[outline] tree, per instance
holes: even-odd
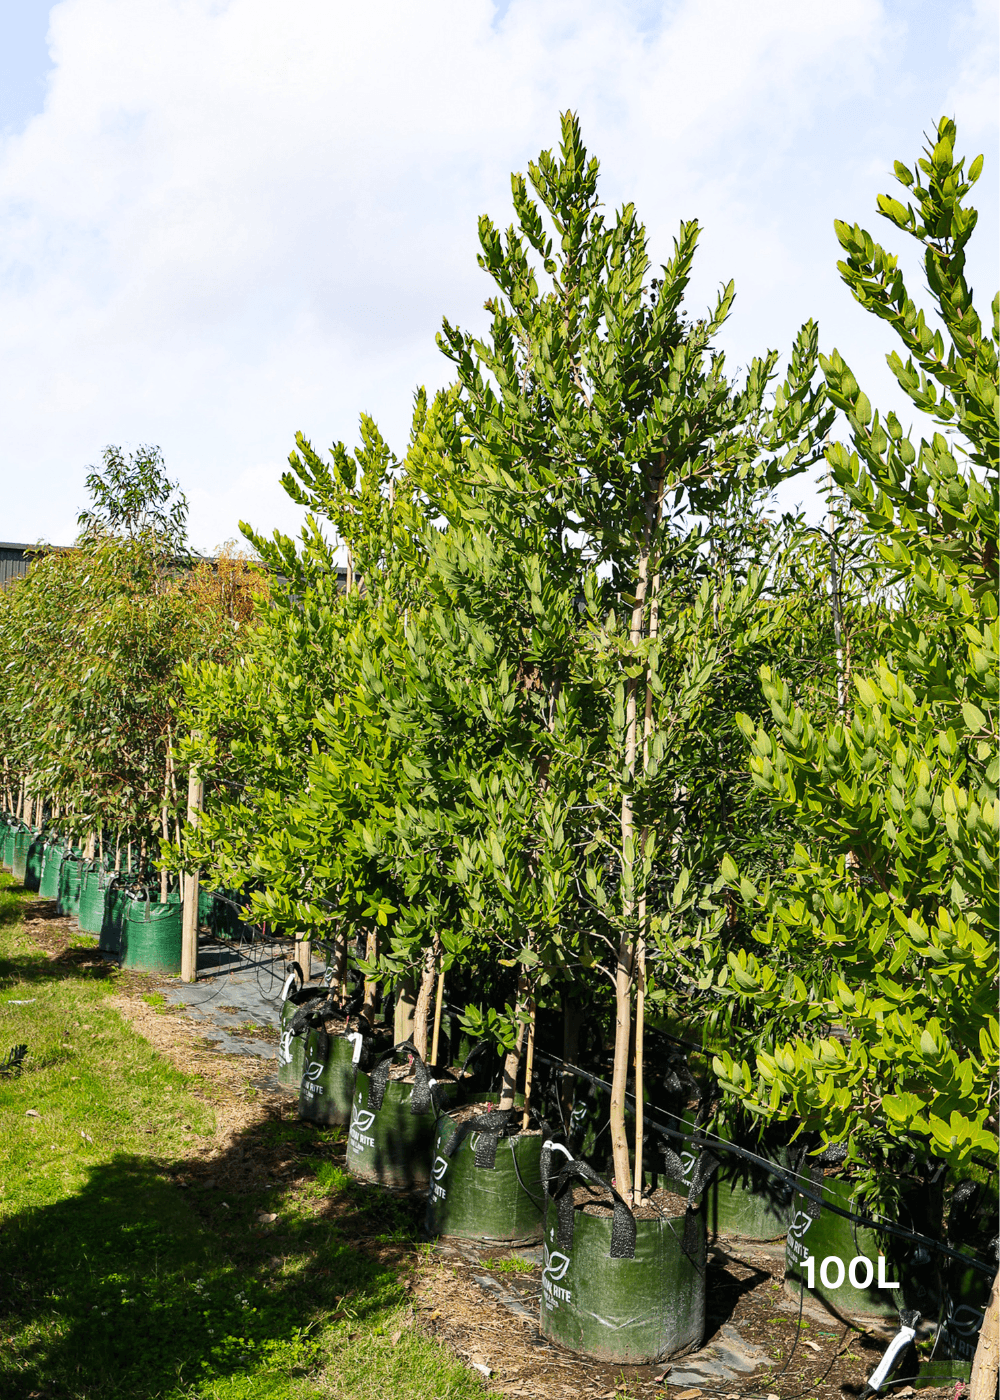
[[[878,1171],[894,1153],[943,1160],[961,1174],[975,1155],[997,1152],[997,598],[997,348],[1000,300],[993,298],[993,336],[984,333],[965,278],[965,251],[977,217],[964,201],[983,164],[954,159],[955,125],[944,118],[913,172],[897,161],[896,174],[909,202],[880,195],[878,212],[922,244],[927,284],[944,333],[911,301],[896,260],[860,227],[837,222],[841,275],[859,304],[891,325],[905,348],[886,357],[903,391],[940,429],[915,446],[893,412],[882,421],[837,351],[822,362],[830,397],[847,415],[853,449],[837,443],[827,453],[835,480],[860,516],[871,550],[880,558],[895,595],[879,658],[854,680],[853,704],[842,720],[816,725],[775,671],[762,671],[776,732],[744,722],[754,782],[798,828],[795,859],[783,877],[758,889],[745,879],[741,885],[764,955],[732,954],[717,987],[724,996],[777,1010],[785,1032],[752,1063],[723,1052],[714,1063],[722,1086],[766,1119],[798,1118],[827,1142],[847,1143],[849,1159],[874,1189],[888,1189]]]
[[[115,537],[152,547],[159,553],[172,553],[180,557],[186,557],[188,503],[183,493],[174,494],[178,485],[167,478],[161,451],[158,446],[142,446],[127,455],[118,446],[108,445],[102,454],[103,471],[92,468],[85,481],[93,504],[78,515],[82,544],[93,545],[105,538]]]
[[[445,324],[442,346],[455,362],[460,383],[465,527],[524,563],[517,577],[540,579],[524,589],[532,610],[520,672],[539,676],[536,706],[557,716],[548,741],[554,757],[534,775],[538,792],[557,770],[573,802],[580,889],[576,956],[611,978],[616,1004],[611,1128],[616,1178],[624,1195],[632,1189],[624,1113],[633,1025],[638,1039],[636,1100],[641,1101],[641,1031],[647,975],[644,958],[656,902],[665,895],[684,750],[684,718],[719,674],[726,652],[704,645],[705,620],[718,612],[699,592],[706,533],[695,517],[714,514],[728,522],[730,506],[740,495],[757,500],[780,480],[807,466],[830,419],[815,388],[816,330],[808,324],[797,339],[787,379],[769,396],[778,353],[753,361],[742,386],[731,382],[712,342],[731,310],[735,290],[729,283],[706,318],[689,322],[681,309],[699,232],[696,222],[683,223],[670,261],[653,277],[644,230],[630,204],[606,221],[597,195],[598,163],[587,155],[575,117],[566,113],[559,155],[545,152],[511,183],[517,224],[502,235],[486,217],[480,221],[481,264],[496,282],[489,332],[482,340]],[[549,577],[570,579],[582,610],[563,673],[548,664],[550,636],[563,639],[563,606],[545,606],[544,586]],[[723,610],[733,604],[733,625],[748,633],[758,580],[720,588]],[[529,930],[521,960],[542,953]]]

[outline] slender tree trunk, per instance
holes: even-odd
[[[579,1041],[582,1013],[580,1007],[564,989],[563,996],[563,1060],[569,1064],[578,1064]],[[564,1119],[570,1112],[575,1082],[575,1077],[571,1071],[564,1069],[561,1078],[561,1095]]]
[[[522,974],[519,983],[516,1007],[519,1023],[515,1047],[506,1056],[503,1069],[500,1100],[498,1106],[501,1111],[513,1108],[516,1092],[516,1085],[526,1027],[527,1013],[530,1002],[529,990],[526,977]]]
[[[394,1043],[399,1044],[412,1037],[414,1026],[414,1016],[416,1001],[415,979],[412,973],[402,974],[397,980],[394,1019]]]
[[[366,976],[364,980],[363,1005],[361,1015],[367,1019],[372,1026],[375,1018],[375,1005],[377,990],[377,982],[375,978]],[[366,962],[374,963],[378,956],[378,932],[376,926],[368,932],[366,941],[365,958]]]
[[[625,1120],[625,1109],[632,1021],[632,991],[634,967],[634,930],[632,924],[637,911],[635,900],[635,831],[633,797],[631,785],[635,773],[638,729],[637,706],[638,676],[628,679],[626,719],[626,779],[622,799],[621,822],[622,884],[623,892],[622,921],[618,947],[615,984],[615,1037],[610,1110],[610,1125],[614,1175],[617,1191],[628,1200],[632,1188],[632,1177]],[[648,573],[648,551],[644,544],[639,563],[638,579],[630,631],[630,644],[635,649],[641,641]]]
[[[430,1009],[440,954],[440,937],[436,934],[432,945],[425,951],[423,968],[415,1007],[412,1039],[418,1054],[423,1060],[427,1061],[428,1027]]]
[[[1000,1273],[994,1277],[990,1297],[984,1317],[974,1358],[970,1383],[969,1400],[996,1400],[1000,1375],[1000,1296],[997,1289],[1000,1284]]]
[[[648,940],[648,918],[645,885],[643,880],[643,889],[639,900],[635,974],[636,984],[635,1057],[635,1170],[634,1205],[641,1205],[643,1187],[644,1117],[644,1015],[646,972],[646,951]],[[652,691],[647,668],[643,738],[643,772],[648,767],[650,742],[653,730]],[[658,571],[652,581],[649,637],[652,641],[658,634],[658,599],[660,576]],[[640,859],[644,860],[648,830],[644,827],[640,841]],[[660,503],[658,499],[657,510],[657,524],[659,521]]]

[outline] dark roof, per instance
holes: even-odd
[[[40,543],[34,544],[27,544],[0,542],[0,589],[5,587],[16,578],[25,576],[35,555],[49,551],[70,548],[65,546],[54,546]],[[336,569],[340,588],[346,588],[347,570],[343,566]],[[194,555],[196,559],[211,563],[216,562],[212,556]],[[279,574],[278,583],[287,582]]]
[[[51,547],[43,544],[25,544],[0,542],[0,588],[6,587],[13,579],[26,575],[32,561],[32,556]]]

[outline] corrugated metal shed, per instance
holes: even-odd
[[[12,580],[26,574],[35,555],[46,548],[45,546],[0,542],[0,588],[6,587]]]

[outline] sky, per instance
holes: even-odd
[[[357,415],[370,412],[398,452],[404,449],[414,389],[447,384],[451,368],[434,344],[442,319],[481,330],[491,283],[476,264],[478,216],[510,222],[510,174],[559,141],[559,112],[572,107],[602,168],[602,196],[610,211],[634,200],[656,264],[668,259],[679,220],[697,218],[704,228],[687,306],[697,315],[733,277],[737,303],[720,339],[733,373],[772,346],[786,356],[801,322],[816,318],[823,351],[839,348],[876,406],[906,412],[884,362],[892,334],[854,303],[838,277],[834,218],[860,223],[900,256],[915,294],[921,287],[916,244],[874,213],[877,193],[893,191],[892,160],[912,161],[942,113],[958,121],[960,152],[987,158],[974,201],[981,213],[968,264],[981,316],[997,288],[997,11],[993,0],[571,0],[284,0],[0,0],[0,539],[72,541],[89,471],[106,445],[157,444],[189,500],[191,543],[206,551],[237,535],[241,518],[262,532],[298,530],[302,514],[279,485],[297,430],[319,448],[358,441]],[[822,511],[814,485],[800,479],[786,485],[781,503]]]

